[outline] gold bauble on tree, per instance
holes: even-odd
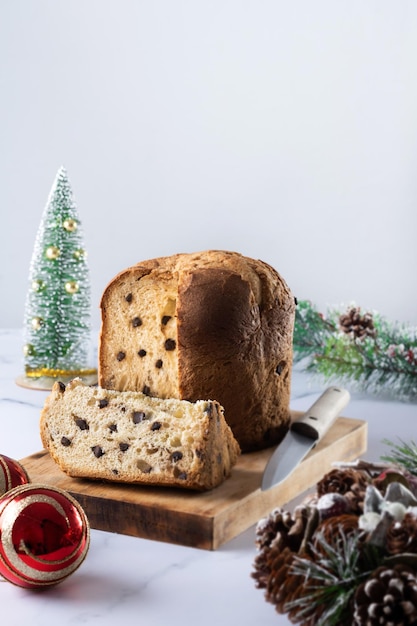
[[[63,223],[63,228],[69,232],[73,232],[77,230],[78,224],[76,220],[71,218],[67,218]]]
[[[78,292],[79,290],[79,285],[77,281],[73,280],[69,281],[68,280],[65,284],[65,291],[70,294],[74,294]]]
[[[73,254],[74,258],[78,259],[76,260],[81,260],[85,258],[87,256],[85,250],[81,248],[76,250],[75,250]]]
[[[37,292],[39,292],[43,290],[45,286],[44,282],[42,280],[38,279],[33,281],[31,287],[32,287],[32,291]]]
[[[45,321],[40,317],[33,317],[31,321],[31,325],[34,330],[40,330],[40,329]]]
[[[52,260],[56,260],[60,255],[60,251],[58,247],[54,246],[50,246],[46,248],[45,255],[47,259]]]
[[[23,352],[25,356],[31,356],[35,354],[35,350],[33,345],[28,343],[23,346]]]

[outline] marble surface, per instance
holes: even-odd
[[[276,613],[274,607],[266,602],[262,591],[255,588],[251,573],[255,555],[254,536],[256,530],[252,527],[238,537],[213,552],[135,538],[92,530],[90,551],[80,569],[58,586],[41,592],[24,590],[0,579],[0,595],[2,622],[8,626],[49,626],[105,625],[190,626],[218,626],[282,626],[290,623],[287,618]],[[41,449],[38,427],[39,413],[48,392],[23,389],[15,384],[15,379],[23,373],[21,333],[17,330],[0,330],[0,452],[18,460]],[[416,438],[417,406],[386,399],[354,394],[343,415],[367,420],[369,424],[368,452],[363,457],[369,460],[378,460],[387,450],[383,439]],[[304,411],[325,388],[317,384],[313,385],[304,373],[294,372],[291,408]]]

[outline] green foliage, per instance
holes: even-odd
[[[322,532],[317,532],[317,543],[319,549],[311,545],[314,561],[296,556],[290,573],[299,576],[307,583],[308,592],[295,600],[286,604],[286,611],[297,611],[297,618],[310,618],[318,613],[320,617],[316,620],[316,626],[338,626],[346,617],[349,613],[349,602],[361,579],[369,575],[369,571],[363,571],[358,563],[360,555],[359,544],[359,533],[346,535],[340,525],[334,540],[330,543],[326,540]]]
[[[367,320],[372,322],[372,332],[367,328],[341,326],[341,317],[348,315],[354,310],[360,318],[360,308],[350,307],[347,311],[331,310],[324,316],[309,301],[300,301],[297,306],[294,333],[294,362],[299,364],[308,372],[316,374],[326,380],[353,386],[372,393],[390,392],[394,396],[404,400],[417,400],[417,329],[391,323],[379,315],[367,313]]]
[[[413,475],[417,477],[417,445],[413,440],[409,443],[400,440],[400,444],[396,444],[388,440],[384,440],[383,443],[391,447],[391,452],[388,454],[380,457],[385,461],[401,467]]]

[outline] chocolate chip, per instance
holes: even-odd
[[[158,430],[161,428],[161,423],[157,421],[155,421],[151,426],[151,430],[153,431]]]
[[[296,306],[298,305],[298,302],[297,297],[294,297],[294,301]]]
[[[178,478],[181,480],[186,480],[187,478],[187,473],[185,472],[180,472],[182,473],[178,474]]]
[[[89,426],[86,420],[81,418],[75,418],[75,422],[76,424],[80,429],[81,430],[89,430]]]
[[[162,325],[167,325],[167,324],[171,318],[172,317],[168,315],[164,315],[161,320]]]
[[[119,362],[125,359],[126,355],[123,351],[120,351],[117,355],[117,357],[116,357]]]
[[[176,346],[176,342],[174,339],[170,339],[170,338],[165,341],[164,346],[167,351],[171,351],[175,350]]]
[[[145,412],[139,411],[134,411],[132,415],[132,419],[133,423],[137,424],[141,422],[146,419],[146,415]]]
[[[71,440],[68,438],[64,436],[61,439],[61,444],[65,447],[67,447],[71,445]]]
[[[128,293],[125,297],[125,300],[129,303],[131,303],[133,298],[133,297],[132,293]]]
[[[111,424],[109,427],[110,432],[117,432],[118,430],[117,424]]]
[[[59,382],[58,380],[59,390],[61,393],[65,392],[66,388],[66,387],[64,383],[60,381]]]
[[[159,369],[161,369],[163,365],[163,361],[160,359],[158,359],[155,363],[155,367]]]
[[[171,459],[173,462],[177,462],[183,458],[183,453],[180,451],[174,451],[171,456]]]
[[[132,325],[134,328],[138,327],[142,325],[142,321],[140,317],[134,317],[132,321]]]
[[[104,398],[98,401],[98,407],[101,409],[107,407],[109,403],[108,399]]]
[[[127,451],[130,446],[128,445],[130,444],[124,443],[120,443],[119,445],[119,449],[123,452]]]
[[[146,385],[144,385],[142,391],[142,392],[144,395],[148,395],[149,397],[150,393],[150,387]]]
[[[142,357],[146,356],[147,352],[145,351],[147,350],[141,349],[138,351],[138,355],[141,357]]]
[[[117,469],[112,469],[112,473],[115,475],[119,475],[117,474],[119,473]]]
[[[105,454],[101,447],[97,445],[98,446],[93,446],[91,449],[96,458],[99,458]]]

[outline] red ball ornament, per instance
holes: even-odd
[[[23,466],[18,462],[5,455],[0,455],[0,496],[1,496],[13,488],[30,482],[29,476]]]
[[[88,520],[81,506],[74,498],[64,491],[54,487],[30,484],[16,487],[4,495],[0,500],[0,574],[9,581],[24,588],[38,589],[60,583],[75,571],[85,559],[90,544],[90,528]]]

